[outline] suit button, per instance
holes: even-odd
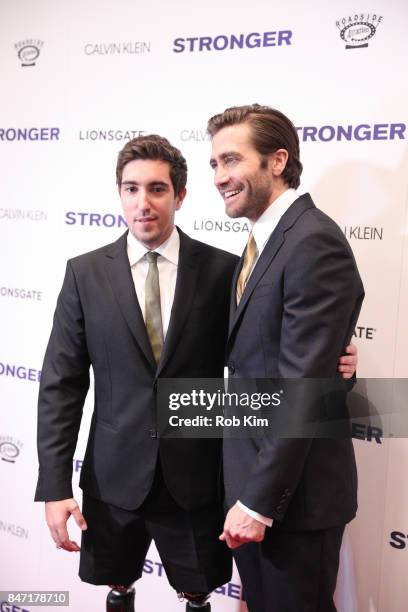
[[[230,375],[233,375],[235,372],[235,367],[233,363],[229,363],[231,364],[228,364],[228,371]]]
[[[282,513],[283,509],[283,507],[284,507],[282,503],[279,503],[276,509],[278,513]]]
[[[150,429],[149,433],[151,438],[157,438],[157,431],[154,429]]]

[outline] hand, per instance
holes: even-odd
[[[345,351],[347,354],[340,357],[338,364],[338,372],[342,373],[343,379],[351,379],[356,370],[358,361],[358,351],[356,345],[351,344],[346,347]]]
[[[58,501],[49,501],[45,503],[45,507],[46,521],[51,533],[53,539],[57,546],[71,552],[81,550],[76,542],[69,539],[69,535],[67,529],[67,522],[70,516],[73,516],[78,526],[82,530],[86,530],[87,526],[86,522],[79,508],[78,504],[74,498]]]
[[[228,511],[224,525],[223,533],[219,537],[219,539],[226,542],[229,548],[233,549],[247,542],[261,542],[264,538],[266,526],[264,524],[250,516],[236,504]]]

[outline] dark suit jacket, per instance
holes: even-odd
[[[337,377],[337,363],[354,330],[364,295],[363,287],[351,249],[339,227],[315,206],[307,193],[296,200],[282,217],[255,266],[238,307],[232,292],[227,350],[227,362],[231,377],[256,377],[289,378],[309,377],[326,378]],[[224,441],[224,473],[227,501],[230,506],[238,499],[250,508],[274,519],[282,529],[321,529],[346,523],[355,515],[357,505],[356,494],[357,483],[355,459],[351,439],[289,439],[266,437]],[[237,268],[233,283],[234,287],[243,261]],[[293,409],[302,410],[301,400]]]
[[[185,439],[169,440],[156,438],[156,391],[158,378],[189,378],[222,377],[223,371],[231,280],[238,257],[193,240],[180,231],[180,254],[174,301],[169,326],[160,362],[156,365],[136,295],[126,250],[126,233],[114,243],[68,261],[64,283],[58,299],[53,326],[43,365],[38,404],[38,448],[40,468],[35,500],[57,500],[72,497],[72,463],[85,398],[89,388],[89,367],[93,369],[95,384],[94,410],[79,486],[90,495],[125,509],[134,509],[140,506],[151,488],[159,453],[166,483],[175,500],[184,508],[198,507],[214,502],[219,495],[221,444],[219,440]]]

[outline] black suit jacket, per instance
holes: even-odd
[[[169,440],[156,438],[156,391],[158,378],[189,378],[222,377],[223,371],[231,280],[237,260],[235,256],[192,239],[180,231],[180,252],[175,294],[169,326],[160,362],[156,366],[135,291],[126,250],[126,234],[110,245],[68,261],[64,283],[58,299],[53,326],[43,365],[38,404],[38,449],[40,468],[35,500],[57,500],[72,497],[72,463],[85,398],[89,387],[89,370],[92,366],[95,381],[94,408],[88,442],[79,485],[90,495],[126,509],[135,509],[141,505],[152,485],[157,459],[160,454],[165,481],[175,500],[184,508],[199,507],[215,501],[219,495],[221,444],[219,440],[185,439]]]
[[[307,193],[297,199],[284,214],[264,249],[253,271],[237,309],[233,290],[231,301],[227,361],[231,377],[264,378],[337,378],[337,362],[351,338],[359,313],[364,294],[363,287],[351,249],[339,227],[326,215],[315,206]],[[224,441],[224,473],[227,501],[230,506],[238,499],[250,508],[273,518],[282,529],[321,529],[345,523],[354,517],[357,506],[357,481],[355,460],[351,439],[281,439],[268,435],[261,438]],[[298,404],[290,408],[300,411],[304,408],[300,398]],[[234,288],[243,261],[234,275]]]

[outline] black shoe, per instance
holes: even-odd
[[[113,589],[108,593],[106,603],[106,612],[134,612],[135,589],[131,588],[126,591],[122,592],[116,589]]]

